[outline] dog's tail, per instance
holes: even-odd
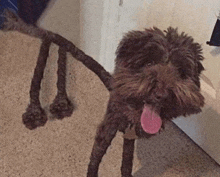
[[[92,71],[98,76],[105,86],[109,91],[112,90],[111,83],[112,78],[111,74],[104,69],[100,64],[91,57],[87,55],[81,50],[78,48],[71,42],[60,35],[44,29],[31,25],[27,24],[20,18],[14,13],[8,10],[5,10],[4,15],[5,19],[3,24],[2,26],[2,30],[6,31],[10,31],[12,30],[20,32],[43,40],[46,38],[50,40],[51,42],[56,44],[61,47],[65,48],[67,52],[70,52],[74,58],[83,63],[86,67]]]
[[[37,63],[32,80],[30,92],[30,103],[26,110],[26,112],[22,115],[23,121],[27,128],[31,129],[31,130],[44,125],[47,121],[47,117],[45,112],[42,108],[40,103],[39,96],[41,81],[43,79],[44,69],[46,65],[47,59],[49,55],[49,50],[51,43],[56,43],[59,47],[58,72],[57,71],[58,77],[57,86],[58,92],[53,104],[49,107],[52,114],[56,115],[56,119],[57,118],[61,119],[72,114],[74,106],[68,98],[67,95],[65,86],[66,68],[66,52],[70,52],[74,58],[82,62],[85,66],[96,74],[100,79],[108,90],[110,91],[112,90],[111,81],[113,78],[110,73],[105,70],[100,64],[91,57],[87,55],[81,50],[72,43],[60,35],[35,26],[26,24],[25,22],[14,13],[8,10],[4,12],[5,19],[2,28],[5,31],[9,31],[13,30],[41,39],[42,41]]]

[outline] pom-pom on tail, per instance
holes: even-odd
[[[67,95],[66,88],[66,52],[65,48],[61,47],[60,46],[58,53],[59,53],[58,64],[58,69],[57,73],[58,77],[57,84],[57,88],[58,90],[57,95],[53,102],[50,106],[50,111],[54,116],[55,117],[59,119],[64,119],[62,118],[71,116],[72,112],[73,112],[74,108],[73,104],[72,104]]]
[[[46,123],[47,119],[46,113],[45,112],[42,108],[40,102],[39,97],[41,86],[41,82],[43,78],[44,72],[44,71],[49,53],[49,49],[51,44],[51,42],[49,39],[45,38],[42,43],[41,45],[39,54],[36,67],[34,73],[34,75],[32,79],[30,93],[30,104],[26,110],[26,112],[22,115],[23,121],[23,122],[27,128],[32,129],[30,130],[37,128],[38,126],[42,126]]]

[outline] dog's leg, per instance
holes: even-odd
[[[118,119],[112,119],[111,114],[107,114],[104,120],[99,127],[98,126],[97,133],[95,139],[95,143],[94,143],[90,159],[90,162],[88,168],[87,177],[98,177],[98,171],[99,165],[102,159],[102,158],[106,152],[108,147],[110,146],[112,140],[115,136],[117,132],[119,123]]]
[[[123,149],[122,162],[121,171],[122,177],[132,177],[132,173],[133,159],[134,147],[135,139],[128,139],[124,138]]]

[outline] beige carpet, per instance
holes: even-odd
[[[43,82],[41,95],[42,105],[46,110],[50,119],[45,126],[32,131],[24,127],[21,118],[29,102],[29,94],[30,84],[40,45],[40,40],[15,32],[4,33],[0,32],[0,120],[1,126],[0,153],[0,177],[85,177],[88,163],[97,125],[100,123],[104,114],[108,98],[108,92],[95,74],[94,74],[70,56],[68,54],[68,79],[67,83],[68,93],[71,99],[77,107],[72,116],[63,120],[53,120],[49,114],[48,109],[56,94],[57,46],[52,45],[50,55]],[[133,172],[135,177],[216,177],[220,176],[220,167],[172,123],[168,123],[163,133],[148,140],[144,139],[136,141],[135,155]],[[120,177],[120,171],[122,147],[122,134],[118,133],[102,162],[100,168],[100,177]]]

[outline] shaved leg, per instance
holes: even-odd
[[[98,170],[100,162],[101,162],[102,158],[106,152],[108,147],[110,146],[112,140],[115,136],[117,132],[118,128],[118,121],[116,122],[115,123],[114,119],[105,119],[98,128],[97,131],[96,137],[95,138],[95,142],[93,146],[92,153],[91,152],[89,167],[88,165],[87,177],[98,177]]]
[[[135,139],[132,139],[132,140],[124,138],[123,149],[122,162],[121,171],[122,177],[132,177],[132,171],[133,161],[134,147]]]

